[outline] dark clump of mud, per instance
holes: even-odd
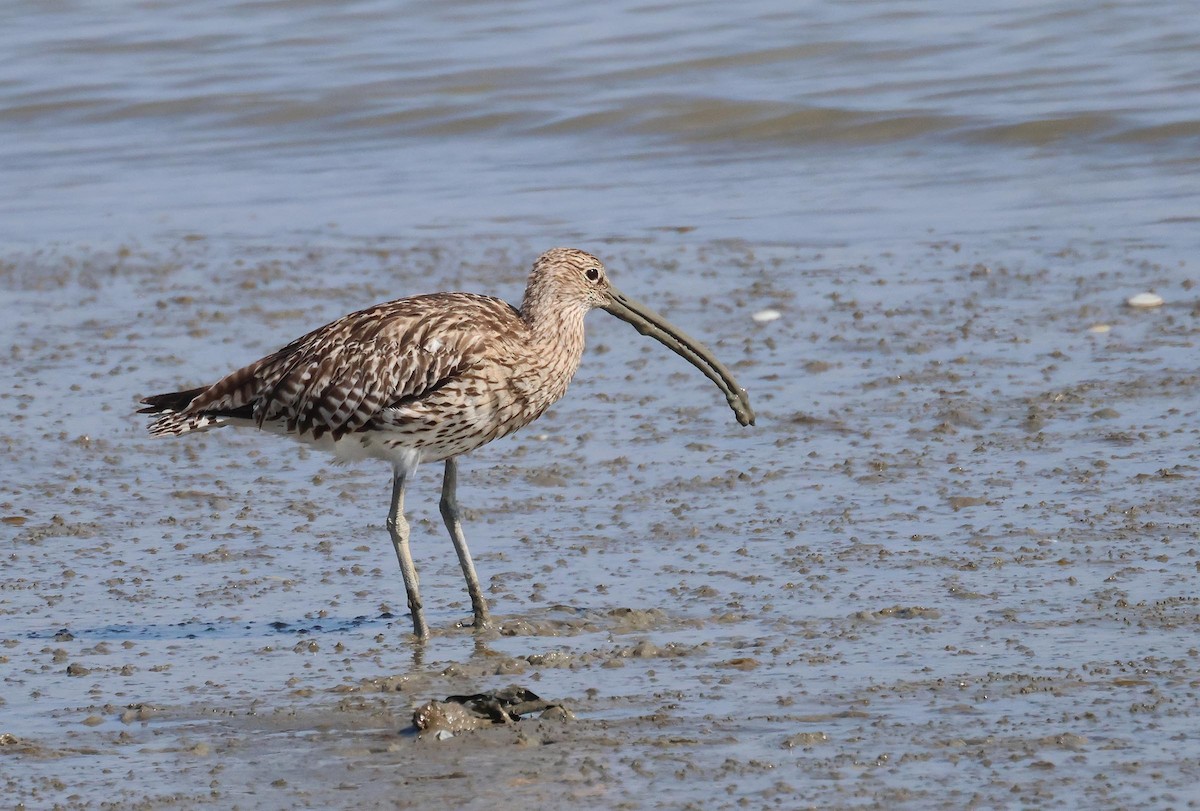
[[[442,737],[456,733],[486,728],[494,725],[516,723],[524,716],[536,713],[543,719],[573,720],[574,716],[563,704],[542,699],[530,690],[517,686],[510,687],[485,693],[449,696],[443,701],[430,701],[417,708],[413,715],[413,728],[423,732],[432,732]]]
[[[390,472],[372,465],[345,468],[279,439],[227,431],[154,442],[133,412],[138,396],[211,379],[340,314],[390,297],[442,289],[474,289],[516,299],[536,247],[484,241],[453,259],[440,247],[380,243],[361,250],[259,250],[229,258],[198,239],[170,254],[13,258],[0,265],[11,316],[2,346],[12,384],[0,393],[1,529],[6,557],[0,592],[0,772],[11,804],[31,808],[735,808],[1196,807],[1200,664],[1200,494],[1196,351],[1200,322],[1187,268],[1152,245],[1041,246],[973,255],[970,247],[932,243],[903,256],[716,243],[688,251],[651,244],[596,245],[621,285],[706,341],[748,387],[760,417],[756,429],[739,428],[711,384],[680,360],[604,314],[591,316],[590,349],[571,394],[535,425],[465,458],[459,491],[472,547],[498,626],[482,633],[459,627],[471,609],[437,511],[436,471],[420,474],[408,501],[432,640],[415,647],[396,563],[383,526]],[[556,702],[514,720],[496,692],[514,683]],[[1144,289],[1162,294],[1164,306],[1138,311],[1123,302]],[[486,696],[472,701],[429,704],[431,696]]]

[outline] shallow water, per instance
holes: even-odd
[[[13,800],[31,807],[487,807],[716,808],[1196,807],[1200,694],[1195,272],[1198,25],[1187,6],[1014,5],[987,13],[928,5],[622,4],[349,4],[166,4],[29,4],[1,34],[0,137],[0,291],[9,384],[0,394],[0,778]],[[436,510],[437,466],[423,468],[408,503],[433,640],[414,649],[401,582],[383,526],[389,474],[379,466],[342,467],[282,440],[228,431],[154,442],[133,412],[137,396],[211,379],[342,313],[402,294],[464,288],[519,299],[527,267],[542,248],[575,242],[605,258],[618,284],[709,344],[752,394],[759,425],[740,429],[715,389],[690,367],[602,313],[589,321],[589,352],[570,395],[534,426],[465,458],[460,489],[470,543],[501,631],[479,635],[456,626],[471,610]],[[576,721],[534,721],[437,740],[408,730],[416,705],[518,683],[569,705]],[[1165,297],[1161,309],[1132,310],[1123,301],[1148,289]],[[751,315],[769,306],[783,317],[761,325]]]
[[[0,98],[0,216],[6,239],[36,247],[54,239],[105,245],[197,233],[222,239],[432,235],[448,240],[500,234],[563,242],[652,236],[665,228],[695,229],[699,237],[810,244],[901,245],[925,232],[984,239],[1000,232],[1087,236],[1119,230],[1159,235],[1196,230],[1200,91],[1193,54],[1200,39],[1200,23],[1190,4],[1009,3],[998,9],[947,3],[675,3],[616,2],[593,8],[553,0],[497,5],[468,2],[217,2],[89,3],[20,3],[7,18]]]

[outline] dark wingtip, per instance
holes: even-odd
[[[207,387],[200,387],[192,390],[164,393],[145,397],[138,401],[148,407],[137,410],[138,414],[155,414],[167,411],[180,411],[187,407],[196,396],[205,391]]]

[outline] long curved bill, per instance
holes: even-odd
[[[746,391],[739,386],[727,368],[716,359],[709,350],[647,306],[610,287],[611,302],[602,307],[605,311],[630,324],[640,333],[653,338],[684,358],[696,367],[715,383],[722,392],[740,424],[744,426],[754,425],[755,416]]]

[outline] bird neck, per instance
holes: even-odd
[[[557,297],[552,292],[541,289],[530,288],[526,294],[519,313],[536,341],[547,344],[577,346],[581,354],[584,340],[584,319],[589,309],[575,300]]]

